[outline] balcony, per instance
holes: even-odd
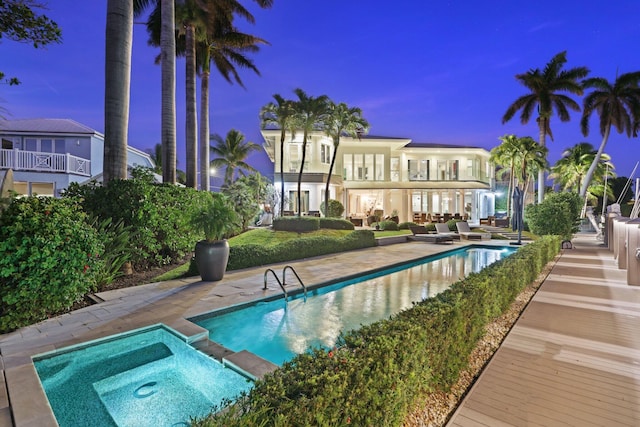
[[[24,171],[45,172],[74,174],[88,177],[91,176],[91,164],[90,160],[85,159],[68,154],[62,154],[19,150],[15,149],[0,149],[0,169],[12,169],[15,171]]]

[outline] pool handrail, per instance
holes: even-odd
[[[291,270],[299,282],[302,287],[304,291],[304,296],[306,300],[307,294],[307,288],[295,270],[291,265],[286,265],[283,269],[282,273],[283,275],[283,286],[286,285],[286,273],[287,269]]]
[[[267,284],[267,277],[269,272],[271,272],[279,285],[281,288],[284,294],[285,302],[288,298],[288,294],[283,284],[278,277],[274,270],[270,268],[269,268],[265,271],[264,276],[264,285],[263,290],[267,290],[268,289]]]

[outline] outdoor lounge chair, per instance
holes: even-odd
[[[449,235],[442,234],[436,233],[429,233],[424,226],[411,226],[410,228],[413,234],[412,238],[413,240],[429,242],[430,243],[453,243],[453,237]]]
[[[455,223],[459,234],[463,239],[472,240],[482,240],[482,233],[477,233],[471,232],[468,222],[464,221],[460,221]]]
[[[436,231],[438,234],[447,235],[451,236],[454,240],[460,240],[460,236],[458,233],[451,231],[446,223],[436,223],[435,225]]]

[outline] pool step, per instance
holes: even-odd
[[[272,372],[280,367],[248,351],[244,350],[239,352],[231,354],[223,359],[223,364],[233,369],[254,380],[262,379],[265,374]]]

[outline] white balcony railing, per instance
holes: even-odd
[[[69,154],[61,154],[18,150],[16,149],[0,149],[0,169],[9,169],[27,171],[69,173],[85,176],[91,176],[91,164],[90,160],[82,158]]]

